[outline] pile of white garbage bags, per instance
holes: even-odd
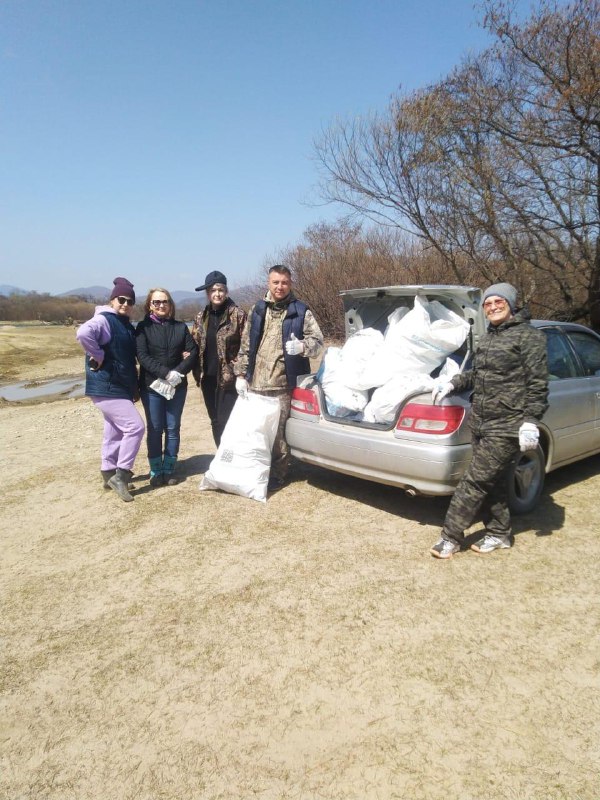
[[[328,411],[331,415],[378,423],[392,423],[399,407],[408,396],[432,388],[434,380],[429,376],[443,364],[443,373],[448,379],[458,371],[458,365],[448,356],[461,347],[467,337],[469,326],[465,320],[438,301],[428,301],[416,295],[413,309],[399,308],[389,316],[385,335],[372,328],[364,328],[350,337],[342,348],[329,347],[317,375],[325,395]]]

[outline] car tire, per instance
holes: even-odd
[[[508,502],[510,510],[515,514],[524,514],[533,510],[537,504],[543,489],[545,477],[545,459],[543,449],[538,446],[536,450],[519,452],[510,470],[508,477]]]

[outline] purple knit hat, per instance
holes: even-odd
[[[135,303],[135,294],[133,285],[130,281],[123,277],[118,277],[113,280],[114,287],[109,299],[111,300],[119,296],[125,296],[131,298]]]

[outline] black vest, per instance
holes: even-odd
[[[282,345],[287,383],[290,388],[296,387],[297,377],[310,373],[310,360],[302,355],[288,355],[285,349],[285,344],[291,337],[292,333],[301,341],[304,337],[304,321],[308,306],[300,300],[294,299],[288,305],[282,328]],[[249,364],[246,379],[251,382],[255,367],[257,353],[264,328],[267,305],[266,300],[260,300],[255,305],[250,322],[249,345]]]
[[[111,339],[103,348],[105,355],[103,363],[100,369],[96,371],[91,371],[89,363],[90,358],[86,355],[86,384],[85,395],[93,397],[105,397],[127,399],[132,400],[135,395],[137,382],[135,331],[128,318],[109,312],[100,312],[107,319],[111,330]]]

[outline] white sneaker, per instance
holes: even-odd
[[[497,549],[507,549],[511,547],[510,538],[509,536],[497,536],[490,534],[486,534],[481,540],[471,545],[471,549],[476,552],[484,554],[489,553]]]
[[[451,558],[454,553],[460,551],[460,546],[456,543],[450,540],[442,538],[430,549],[430,554],[435,557],[441,559],[446,559]]]

